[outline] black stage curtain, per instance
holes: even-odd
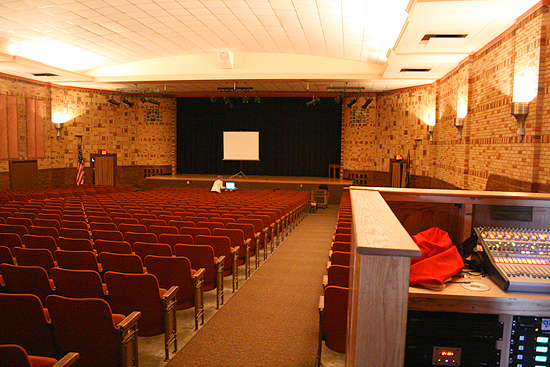
[[[327,177],[329,164],[340,164],[342,111],[341,103],[334,103],[334,98],[323,98],[315,105],[307,106],[306,102],[311,101],[311,97],[305,98],[262,97],[259,103],[255,103],[254,98],[250,98],[248,103],[242,103],[242,99],[230,98],[233,107],[227,106],[220,97],[214,103],[208,98],[179,98],[177,102],[177,172],[193,174],[234,174],[242,170],[247,175],[292,176]],[[260,141],[260,161],[223,161],[223,131],[259,131]]]

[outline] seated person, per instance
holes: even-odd
[[[217,179],[213,184],[211,191],[217,193],[221,193],[221,191],[225,189],[224,185],[223,184],[223,178],[220,174],[219,176],[218,174]]]

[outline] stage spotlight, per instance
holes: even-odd
[[[233,105],[228,97],[223,97],[223,100],[226,106],[230,108],[234,107],[233,106]]]
[[[373,100],[373,98],[368,98],[364,101],[366,102],[361,106],[362,109],[366,109],[371,103]]]
[[[120,102],[117,101],[112,98],[109,98],[107,101],[112,104],[118,106],[120,105]]]
[[[130,107],[133,107],[134,103],[125,98],[123,98],[122,101],[124,103]]]
[[[320,101],[319,97],[313,96],[312,100],[307,102],[306,101],[306,106],[309,106],[314,105]]]
[[[260,96],[255,96],[254,101],[256,103],[260,103],[261,99]]]
[[[147,100],[143,95],[142,97],[141,95],[140,100],[142,103],[146,103],[147,101]]]
[[[347,104],[348,108],[350,108],[357,102],[357,98],[353,98],[348,104],[348,106]]]
[[[247,96],[243,96],[242,99],[242,103],[244,104],[248,104],[249,102],[249,97]]]
[[[150,98],[151,99],[147,99],[147,102],[157,105],[158,105],[162,104],[160,102]]]

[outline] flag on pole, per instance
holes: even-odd
[[[76,185],[83,185],[84,183],[84,173],[83,160],[83,156],[81,146],[79,143],[78,148],[78,157],[77,168],[76,181]]]

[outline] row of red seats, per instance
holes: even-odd
[[[320,316],[320,328],[319,343],[316,363],[317,367],[321,365],[321,359],[322,343],[324,339],[326,347],[339,353],[345,353],[346,345],[347,315],[347,308],[349,292],[350,264],[350,254],[352,223],[351,205],[349,193],[344,193],[341,202],[339,210],[330,251],[329,252],[329,261],[327,265],[327,273],[323,279],[324,294],[320,298],[319,308]]]
[[[122,192],[129,192],[134,191],[133,186],[129,185],[67,185],[65,186],[61,186],[44,188],[28,189],[10,189],[0,191],[0,204],[12,201],[22,201],[27,202],[34,199],[40,200],[50,198],[57,198],[90,195],[104,194]]]
[[[170,250],[176,248],[176,245],[172,246],[169,245],[165,247],[161,245],[152,243],[150,244],[146,243],[142,243],[142,245],[153,247],[155,248],[155,251],[162,247],[166,248]],[[98,206],[95,205],[90,205],[93,204],[86,201],[82,200],[82,201],[81,205],[84,210],[85,213],[87,207],[88,208],[93,208]],[[184,259],[188,261],[186,258],[182,257],[178,257],[170,256],[171,254],[166,253],[164,254],[168,256],[156,256],[159,258],[165,257],[169,259]],[[64,209],[68,208],[65,204],[62,214],[64,214],[68,211]],[[54,272],[57,272],[61,269],[57,268],[50,269]],[[147,258],[152,259],[156,257],[154,256],[145,256],[146,260]],[[173,267],[171,267],[163,266],[164,269],[173,269]],[[71,202],[69,206],[72,207],[75,202],[71,200]],[[305,212],[299,208],[296,211],[298,214],[300,211]],[[101,240],[96,240],[95,242],[96,246]],[[192,248],[192,252],[194,253],[196,252],[196,248]],[[172,235],[176,236],[180,236],[179,232],[178,234],[173,233]],[[18,248],[18,252],[20,250],[25,250],[25,248]],[[180,246],[184,247],[187,245],[177,245],[178,249],[179,247]],[[85,217],[88,221],[89,217],[89,216]],[[108,257],[106,252],[105,251],[105,256],[107,256],[106,259]],[[115,261],[115,263],[120,263],[120,261]],[[201,273],[201,269],[196,273]],[[107,260],[102,261],[106,263],[107,263]],[[91,225],[90,221],[87,225]],[[95,255],[92,251],[92,256]],[[205,247],[211,247],[209,246],[202,246]],[[115,254],[108,254],[111,255],[117,255]],[[67,199],[67,205],[69,201]],[[197,245],[194,245],[194,247],[197,247]],[[149,229],[151,225],[147,228]],[[265,249],[264,251],[264,256],[265,254]],[[61,250],[56,250],[59,251],[63,251]],[[86,198],[82,197],[82,199]],[[25,238],[29,238],[31,237],[27,237]],[[96,250],[97,253],[97,249],[93,249]],[[147,262],[145,265],[147,266]],[[28,233],[27,236],[29,236]],[[133,244],[136,245],[136,243]],[[223,267],[220,268],[223,269]],[[94,209],[89,209],[92,210]],[[143,252],[142,255],[143,257]],[[58,270],[53,270],[56,269]],[[110,273],[112,272],[107,272]],[[223,297],[222,300],[223,302]]]

